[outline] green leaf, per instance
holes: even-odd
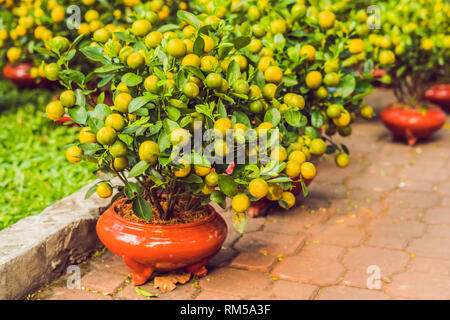
[[[78,105],[68,109],[68,112],[73,121],[79,124],[86,124],[87,119],[88,115],[85,107],[83,106]]]
[[[94,47],[86,47],[79,50],[89,59],[94,61],[103,62],[107,61],[103,54],[103,50],[101,47],[97,47],[93,46]]]
[[[236,61],[234,60],[232,60],[228,67],[227,72],[227,80],[230,86],[233,86],[234,82],[238,79],[240,72],[240,68]]]
[[[340,80],[338,87],[336,88],[336,92],[341,96],[344,98],[348,97],[354,91],[356,86],[356,82],[355,78],[353,74],[348,74],[343,77]]]
[[[143,78],[133,73],[126,73],[121,77],[121,81],[130,87],[136,86],[142,82],[143,80]]]
[[[138,176],[146,171],[150,166],[150,165],[148,162],[144,161],[140,161],[131,169],[128,175],[128,178],[132,178]]]
[[[185,178],[183,178],[183,182],[190,183],[203,183],[203,179],[199,176],[194,174],[191,174]]]
[[[104,149],[102,146],[96,143],[82,143],[77,146],[81,148],[81,149],[85,151],[89,151],[93,152]]]
[[[162,26],[156,31],[163,33],[170,31],[182,29],[180,25],[172,24],[166,24]]]
[[[247,216],[245,213],[241,212],[242,213],[234,212],[232,218],[232,222],[233,226],[237,232],[242,233],[243,233],[247,224]]]
[[[122,67],[124,66],[120,65],[108,64],[110,65],[105,65],[101,67],[95,69],[94,72],[99,73],[106,73],[118,70],[124,68]]]
[[[233,42],[236,49],[237,50],[238,50],[247,46],[251,42],[251,38],[246,36],[242,36],[244,37],[239,37],[234,40]]]
[[[95,184],[89,188],[89,190],[87,191],[85,196],[85,200],[89,199],[96,191],[98,184],[97,182],[96,184]]]
[[[138,196],[134,199],[132,207],[133,209],[133,213],[139,218],[145,221],[150,221],[153,215],[153,211],[151,206],[150,205],[145,199],[140,196]]]
[[[315,139],[320,137],[320,134],[316,128],[309,126],[305,128],[305,134],[312,139]]]
[[[131,200],[136,194],[139,195],[141,195],[142,191],[138,184],[133,182],[127,182],[124,187],[124,192],[127,197],[127,198]]]
[[[181,114],[180,110],[177,108],[176,107],[168,106],[167,108],[167,112],[168,116],[171,120],[176,121],[180,118]]]
[[[269,122],[273,124],[275,128],[276,125],[277,126],[281,119],[281,115],[279,111],[275,108],[271,108],[265,113],[264,120],[265,122]]]
[[[232,197],[237,194],[238,190],[238,185],[234,180],[232,176],[228,175],[219,175],[219,177],[218,184],[221,191],[227,195],[227,196]]]
[[[158,297],[158,295],[156,294],[154,294],[146,290],[139,287],[134,287],[135,292],[139,295],[141,295],[147,297]]]
[[[210,198],[210,199],[218,204],[219,204],[226,200],[226,195],[221,191],[219,190],[215,190],[211,193]]]
[[[197,37],[194,43],[193,47],[193,51],[196,55],[201,56],[203,55],[204,48],[205,44],[204,39],[200,36],[198,37]]]
[[[128,107],[128,112],[131,113],[135,112],[149,102],[148,98],[141,96],[143,97],[138,97],[133,99],[130,103]]]
[[[180,20],[184,21],[198,29],[201,27],[201,21],[193,14],[189,12],[181,10],[178,10],[177,12],[177,16]]]
[[[251,128],[251,123],[247,115],[244,113],[240,111],[235,111],[232,117],[233,123],[241,123],[245,125],[246,127]]]
[[[125,32],[114,32],[115,35],[121,40],[127,42],[136,42],[136,38],[133,36]]]
[[[311,122],[312,126],[316,127],[317,128],[321,127],[324,123],[324,118],[321,112],[317,110],[316,110],[312,112],[311,117]]]

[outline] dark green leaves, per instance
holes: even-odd
[[[233,42],[236,49],[237,50],[238,50],[245,47],[246,46],[251,42],[251,38],[249,37],[237,37]]]
[[[121,81],[127,85],[127,86],[131,87],[135,86],[139,84],[143,81],[143,78],[133,73],[127,73],[122,76]]]
[[[344,98],[345,98],[351,95],[355,89],[356,85],[356,81],[355,78],[353,74],[348,74],[343,77],[342,77],[338,86],[336,90],[337,93]]]
[[[197,29],[199,29],[201,25],[201,21],[193,14],[189,12],[181,10],[180,10],[178,11],[177,12],[177,16],[180,20],[184,21],[193,26]]]
[[[281,115],[279,111],[275,108],[270,108],[266,113],[264,117],[264,121],[272,123],[275,126],[277,126],[281,119]]]
[[[143,220],[149,222],[153,215],[153,211],[149,203],[143,198],[141,196],[137,196],[133,201],[133,206],[132,204],[133,212],[138,218],[139,218]]]
[[[226,195],[230,197],[232,197],[237,194],[238,190],[238,186],[237,184],[231,176],[227,175],[219,175],[219,179],[218,184],[221,191]]]
[[[131,169],[128,175],[128,178],[132,178],[138,176],[143,173],[149,168],[150,164],[144,161],[140,161]]]

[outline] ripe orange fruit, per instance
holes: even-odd
[[[93,39],[98,42],[102,43],[106,43],[112,37],[112,33],[107,29],[106,28],[102,28],[97,30],[96,30],[93,35]]]
[[[156,94],[159,93],[160,89],[160,88],[157,83],[158,83],[159,79],[156,75],[151,75],[147,77],[144,82],[144,87],[146,91]]]
[[[271,22],[270,27],[272,33],[275,34],[281,33],[282,34],[286,33],[287,29],[287,27],[286,22],[282,19],[278,19]]]
[[[182,60],[182,66],[194,66],[199,67],[201,63],[201,61],[199,57],[195,54],[187,54]]]
[[[184,147],[185,146],[189,143],[191,135],[190,135],[189,131],[183,128],[176,128],[174,129],[173,129],[169,136],[169,139],[172,144],[172,145],[176,145],[180,147]]]
[[[118,113],[114,113],[110,115],[105,119],[105,125],[112,128],[117,131],[121,131],[125,126],[125,121],[123,117],[119,114]]]
[[[144,19],[140,19],[133,22],[131,29],[133,34],[138,37],[140,37],[146,35],[152,30],[152,26],[150,22]]]
[[[311,154],[316,155],[321,155],[325,153],[327,145],[326,145],[325,141],[319,138],[318,138],[311,140],[310,146]]]
[[[64,108],[62,104],[58,99],[57,101],[53,101],[49,103],[46,107],[46,113],[49,118],[54,121],[58,120],[63,116],[65,112]]]
[[[297,108],[300,110],[302,110],[303,109],[305,105],[305,101],[303,97],[300,95],[293,93],[287,93],[283,98],[285,103],[290,107],[293,108]]]
[[[293,207],[295,205],[296,199],[294,194],[286,191],[287,192],[283,192],[281,197],[278,201],[278,203],[281,207],[285,209],[289,209]]]
[[[346,153],[340,153],[336,156],[335,161],[336,165],[341,168],[344,168],[348,166],[350,162],[350,159],[348,154]]]
[[[311,179],[315,177],[316,173],[316,169],[314,165],[310,162],[304,162],[301,166],[301,174],[303,178],[307,179]]]
[[[117,133],[116,132],[113,128],[109,127],[103,127],[98,130],[96,137],[98,142],[103,145],[107,145],[108,146],[113,144],[117,137]]]
[[[194,171],[196,175],[203,177],[207,176],[210,172],[211,168],[205,166],[195,165],[194,166]]]
[[[322,74],[318,71],[310,71],[306,76],[305,80],[307,87],[312,88],[310,89],[315,89],[319,88],[322,82]]]
[[[161,32],[157,31],[153,31],[148,34],[147,35],[144,41],[145,44],[147,48],[155,48],[161,43],[163,36]]]
[[[210,88],[213,89],[217,89],[221,87],[222,85],[222,81],[223,79],[221,75],[217,73],[211,73],[209,74],[208,74],[205,80],[206,85]]]
[[[174,173],[175,176],[181,178],[185,177],[189,175],[191,171],[191,164],[187,160],[182,158],[179,161],[181,165],[182,163],[183,167],[175,170]]]
[[[187,49],[185,44],[182,39],[175,38],[168,41],[167,46],[167,52],[172,56],[177,58],[185,56],[186,54]]]
[[[266,181],[260,178],[257,178],[252,180],[249,184],[249,191],[252,196],[259,199],[264,197],[267,195],[268,191],[268,185]]]
[[[305,154],[301,151],[299,150],[295,150],[290,153],[288,158],[288,162],[290,161],[294,161],[298,163],[300,165],[305,162],[306,162],[306,158]]]
[[[99,197],[104,198],[109,198],[112,194],[112,188],[109,184],[105,182],[100,182],[102,183],[99,183],[96,189],[96,192]]]
[[[80,143],[95,143],[97,142],[96,138],[96,134],[92,131],[90,127],[85,127],[81,129],[79,133],[79,139]]]
[[[145,62],[145,58],[141,52],[134,52],[130,54],[129,54],[127,58],[127,64],[130,68],[135,69],[136,69],[142,66]]]
[[[305,162],[304,161],[301,163],[294,160],[289,159],[286,163],[285,172],[288,177],[298,177],[301,172],[301,164]]]
[[[70,146],[66,151],[66,157],[69,162],[73,163],[77,163],[81,161],[80,155],[81,156],[83,154],[83,150],[77,146]]]
[[[270,183],[269,181],[268,186],[268,192],[266,196],[266,198],[270,200],[275,201],[279,200],[282,196],[283,190],[281,186],[279,184],[275,183]]]
[[[364,41],[360,39],[352,39],[349,44],[349,49],[350,53],[354,54],[358,54],[364,51],[365,47]]]
[[[282,71],[279,67],[275,66],[269,66],[264,73],[265,80],[270,83],[272,83],[279,84],[281,81],[283,76],[283,72]]]
[[[335,20],[335,14],[330,11],[321,11],[318,16],[319,20],[318,22],[320,27],[324,28],[325,29],[332,28],[330,27],[334,26]]]
[[[269,83],[265,85],[262,90],[263,97],[268,100],[271,100],[276,97],[275,96],[277,88],[277,86],[273,83]]]
[[[201,62],[200,67],[202,71],[207,72],[213,72],[218,68],[219,64],[218,60],[215,57],[211,56],[204,56],[201,58]]]
[[[232,207],[235,212],[241,213],[247,211],[250,205],[250,201],[247,195],[242,193],[240,194],[238,194],[232,198]]]
[[[128,107],[133,98],[132,98],[130,94],[125,92],[122,92],[117,95],[114,100],[114,109],[118,111],[124,113],[128,112]]]
[[[140,145],[139,152],[139,156],[142,161],[145,161],[150,163],[151,164],[155,164],[158,159],[158,158],[160,151],[158,144],[152,141],[145,141]]]
[[[313,46],[309,45],[305,45],[301,47],[300,52],[300,56],[302,57],[306,56],[306,60],[311,62],[315,60],[316,49]]]

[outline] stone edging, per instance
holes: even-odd
[[[56,279],[65,272],[68,265],[79,263],[102,245],[98,239],[95,228],[99,214],[109,205],[110,199],[101,199],[95,194],[88,200],[84,199],[86,192],[93,184],[90,184],[70,196],[63,199],[46,209],[38,215],[27,217],[0,232],[0,300],[11,299],[23,299],[29,294]]]

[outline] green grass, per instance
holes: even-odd
[[[49,205],[71,194],[94,179],[92,172],[95,168],[95,164],[87,163],[71,164],[65,158],[63,146],[76,141],[76,129],[56,125],[45,117],[44,106],[51,93],[45,92],[24,93],[21,97],[28,97],[34,103],[22,103],[23,98],[10,96],[0,101],[0,230],[27,216],[38,214]],[[6,87],[0,81],[0,96]],[[5,105],[5,101],[9,103],[13,102],[17,105]]]

